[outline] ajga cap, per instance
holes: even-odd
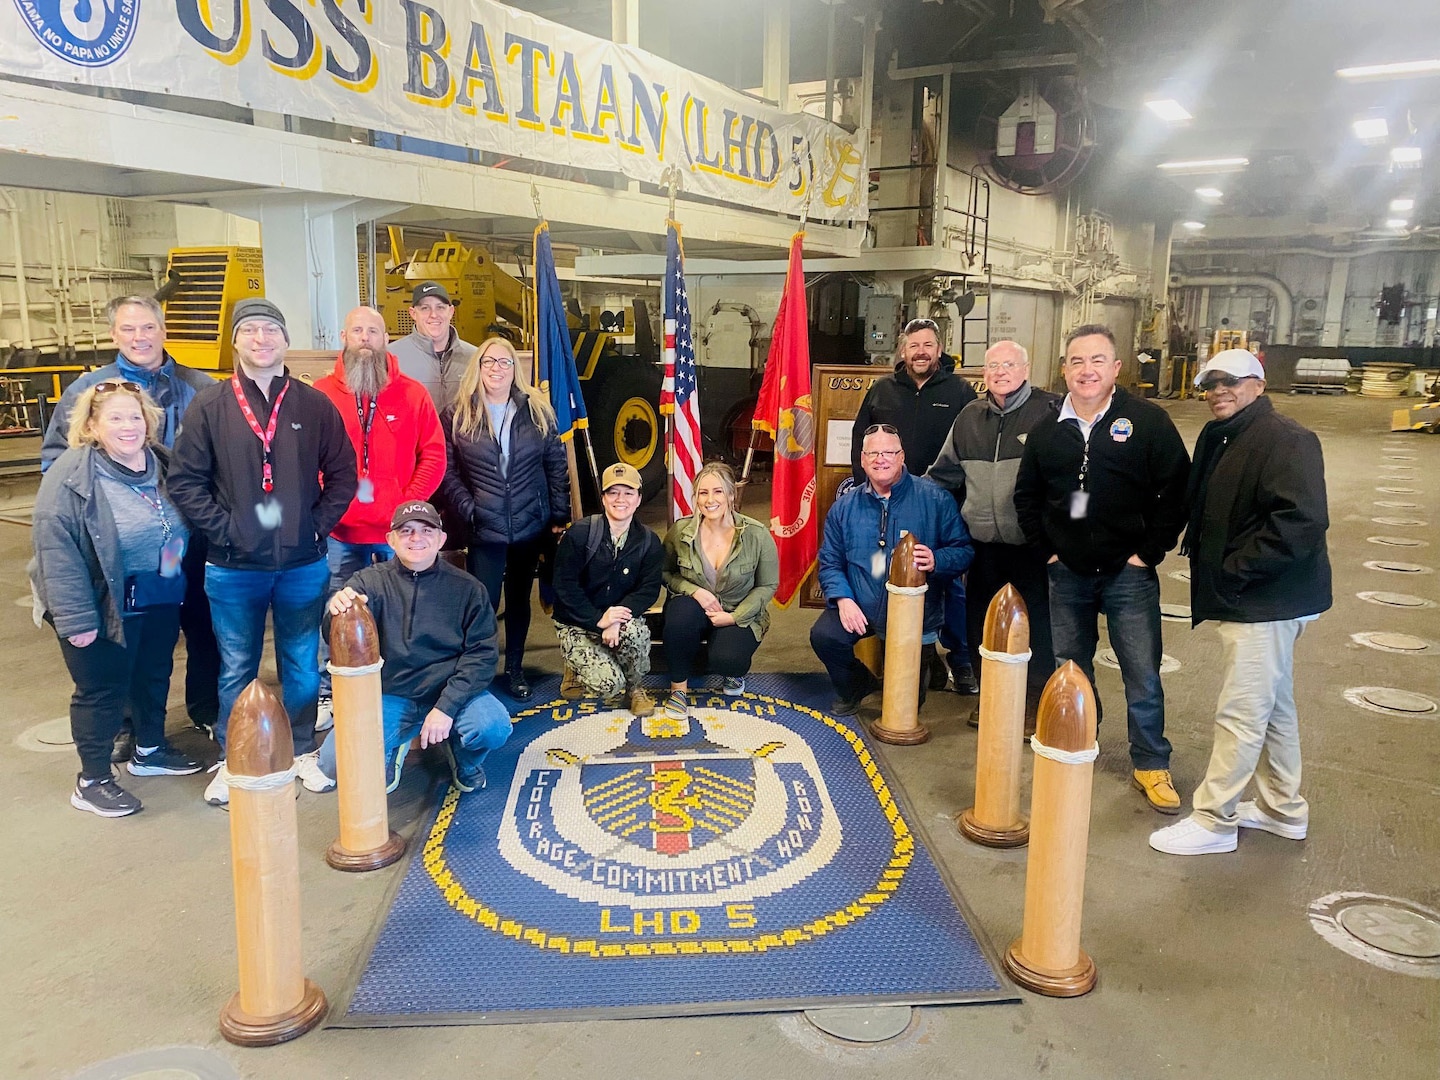
[[[418,306],[424,299],[432,297],[442,300],[446,305],[453,306],[447,290],[440,283],[433,281],[425,281],[414,288],[412,298],[412,306]]]
[[[642,487],[641,473],[632,466],[622,462],[616,462],[603,471],[601,479],[601,488],[602,492],[616,485],[624,485],[639,491]]]
[[[419,500],[412,500],[400,504],[393,513],[390,526],[391,531],[397,530],[403,525],[412,521],[420,521],[437,528],[442,528],[442,521],[437,511],[430,502]]]
[[[1238,378],[1252,377],[1264,380],[1265,376],[1264,368],[1254,354],[1245,349],[1228,349],[1215,354],[1200,368],[1194,379],[1195,386],[1200,386],[1211,373],[1218,373]]]
[[[274,303],[262,297],[249,297],[236,302],[232,314],[232,343],[242,323],[259,319],[270,321],[279,325],[284,333],[287,345],[290,341],[284,315]]]

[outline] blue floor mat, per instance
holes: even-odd
[[[953,1003],[1015,999],[970,928],[857,725],[828,717],[829,686],[823,676],[752,675],[743,698],[697,691],[689,719],[635,718],[627,710],[559,699],[556,677],[537,679],[530,708],[511,702],[516,724],[510,741],[487,758],[488,788],[464,795],[449,790],[414,842],[414,854],[354,992],[331,1026],[358,1027],[778,1011],[846,1004]]]

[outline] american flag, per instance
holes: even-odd
[[[693,483],[702,463],[702,451],[698,396],[691,314],[684,280],[683,257],[677,226],[672,222],[668,226],[667,247],[667,266],[664,293],[665,370],[661,396],[661,411],[671,417],[668,457],[671,480],[671,517],[676,520],[693,513]]]

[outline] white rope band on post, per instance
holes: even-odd
[[[230,788],[255,792],[264,792],[282,789],[287,785],[292,784],[298,775],[294,763],[288,769],[256,777],[236,774],[227,770],[226,783]]]
[[[979,650],[981,658],[998,662],[1014,664],[1026,663],[1031,659],[1032,653],[1028,650],[1022,653],[1009,653],[989,650],[980,645]]]
[[[365,675],[380,671],[384,663],[383,658],[373,664],[356,667],[348,667],[336,665],[332,662],[327,662],[327,670],[331,675],[344,677]]]
[[[1038,735],[1033,735],[1030,740],[1031,747],[1036,755],[1064,764],[1086,764],[1095,761],[1099,754],[1098,740],[1092,747],[1078,751],[1066,751],[1047,746],[1039,741]]]
[[[891,593],[899,595],[912,596],[923,595],[928,590],[928,585],[912,586],[902,586],[887,582],[886,589]]]

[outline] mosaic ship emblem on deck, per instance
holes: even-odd
[[[576,718],[531,741],[517,762],[499,837],[500,853],[515,870],[559,893],[579,901],[634,909],[751,901],[788,890],[827,865],[841,846],[842,827],[812,750],[795,730],[759,715],[766,707],[698,708],[688,718],[636,717],[621,709]]]

